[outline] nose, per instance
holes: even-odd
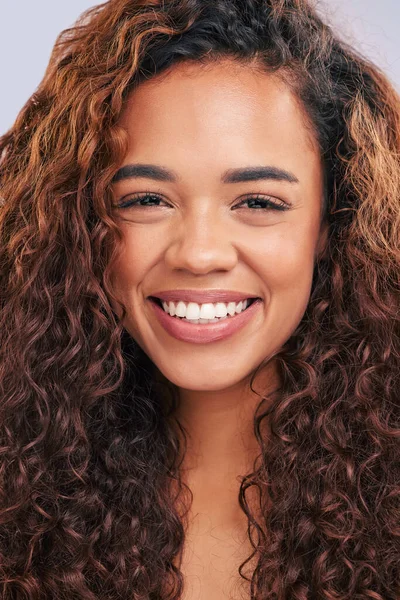
[[[216,210],[194,211],[182,218],[179,227],[175,228],[171,242],[168,247],[164,257],[167,266],[172,269],[186,270],[196,274],[203,275],[213,271],[227,271],[232,269],[237,262],[237,253],[229,229]]]

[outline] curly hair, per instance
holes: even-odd
[[[250,580],[251,598],[263,600],[394,600],[400,598],[400,324],[399,309],[400,172],[400,103],[398,94],[380,69],[338,38],[307,0],[110,0],[83,13],[75,25],[59,34],[42,82],[20,112],[12,128],[0,138],[0,502],[0,588],[2,600],[72,600],[175,600],[183,596],[184,578],[174,561],[184,545],[185,525],[177,506],[185,489],[178,470],[185,448],[172,419],[178,399],[158,384],[153,363],[123,328],[112,308],[111,266],[122,238],[112,210],[111,180],[125,154],[126,139],[118,121],[130,90],[181,61],[210,62],[228,56],[242,64],[256,63],[262,71],[280,74],[302,102],[318,141],[325,170],[324,219],[330,224],[326,253],[316,261],[309,304],[295,332],[276,355],[283,385],[272,394],[262,394],[253,420],[260,451],[252,472],[242,477],[238,501],[248,520],[248,535],[255,553],[239,566],[240,575],[250,558],[258,557]],[[260,492],[261,517],[253,515],[245,493],[254,485]],[[268,442],[260,431],[265,418],[270,425]]]

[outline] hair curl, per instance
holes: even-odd
[[[258,561],[251,577],[251,598],[267,600],[394,600],[400,598],[399,305],[400,98],[382,72],[335,35],[306,0],[112,0],[85,12],[75,26],[59,34],[44,79],[22,109],[10,130],[0,138],[0,182],[2,201],[0,216],[0,585],[2,600],[179,599],[183,589],[183,576],[173,561],[183,547],[185,527],[176,505],[183,488],[178,471],[183,447],[170,418],[177,403],[164,403],[154,375],[154,365],[122,327],[111,307],[110,267],[122,236],[112,216],[111,179],[124,155],[126,141],[117,123],[128,94],[139,83],[186,59],[204,63],[226,57],[282,75],[302,102],[318,139],[326,175],[324,218],[330,223],[326,253],[316,262],[309,305],[297,329],[276,356],[283,382],[278,394],[262,396],[253,421],[261,453],[252,473],[243,476],[238,500],[249,521],[248,534]],[[262,519],[253,516],[245,497],[251,485],[262,491]],[[268,445],[260,432],[261,422],[268,417],[270,433]]]

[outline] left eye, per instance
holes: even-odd
[[[268,197],[257,195],[258,196],[248,198],[244,200],[238,205],[233,208],[240,208],[242,204],[248,203],[249,208],[259,210],[276,210],[281,211],[288,210],[289,206],[284,202],[277,202]]]
[[[249,208],[253,210],[273,210],[284,211],[289,209],[289,205],[284,202],[277,202],[268,197],[258,195],[253,197],[249,197],[233,207],[233,209],[242,208],[242,205],[247,203]],[[128,208],[133,206],[137,206],[141,208],[148,207],[157,207],[161,205],[156,202],[165,202],[161,197],[156,194],[150,193],[143,193],[134,196],[122,204],[117,205],[120,208]]]

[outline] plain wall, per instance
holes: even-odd
[[[75,20],[82,12],[99,3],[93,0],[0,0],[0,69],[1,85],[0,116],[0,135],[4,133],[13,123],[20,109],[35,90],[43,76],[56,37],[60,31],[73,25]],[[351,42],[385,71],[396,88],[400,91],[400,46],[399,42],[400,10],[400,0],[322,0],[316,3],[320,11],[343,39]]]

